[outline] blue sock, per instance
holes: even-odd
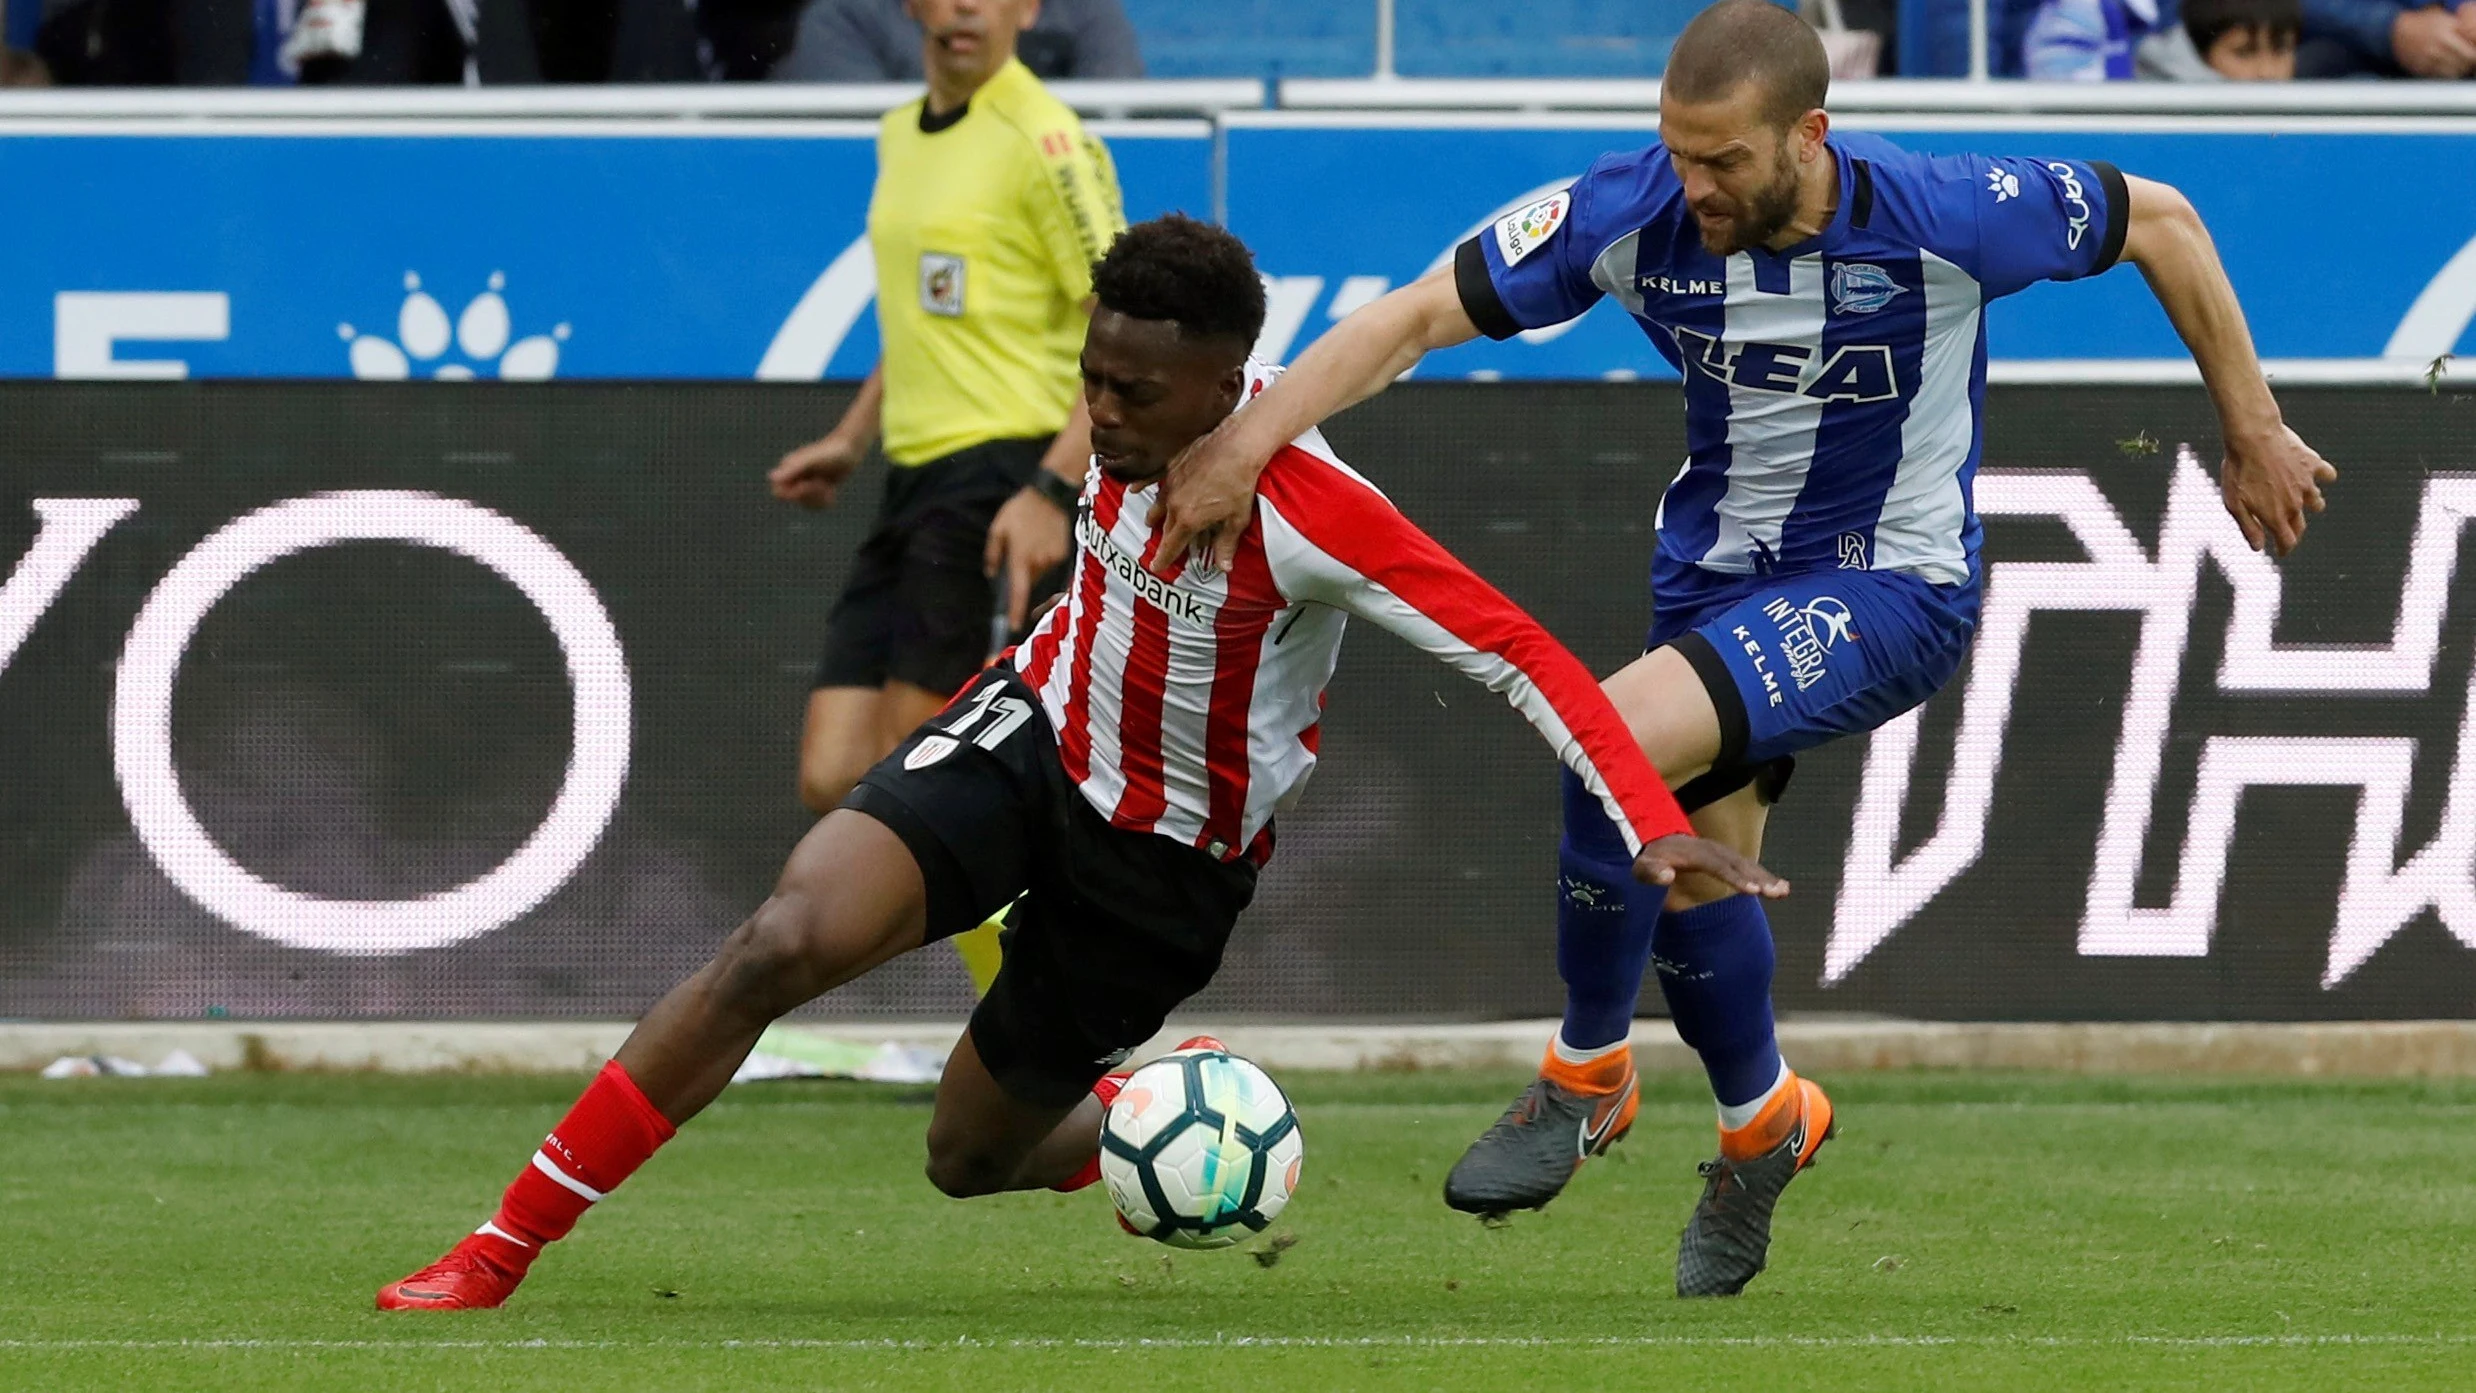
[[[1561,1036],[1567,1046],[1584,1051],[1623,1041],[1629,1035],[1665,891],[1633,881],[1630,854],[1598,800],[1569,769],[1563,773],[1564,833],[1560,849],[1560,881],[1558,889],[1558,969],[1568,991]]]
[[[1737,1106],[1759,1097],[1780,1077],[1781,1061],[1775,1038],[1770,992],[1775,962],[1773,941],[1760,899],[1740,894],[1686,910],[1660,914],[1652,940],[1653,961],[1679,1037],[1700,1055],[1719,1104]]]

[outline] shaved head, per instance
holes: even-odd
[[[1746,83],[1758,85],[1760,118],[1775,129],[1785,128],[1807,112],[1824,106],[1830,74],[1824,46],[1813,28],[1794,12],[1768,0],[1719,0],[1695,16],[1674,44],[1662,81],[1662,99],[1696,104],[1724,101]]]

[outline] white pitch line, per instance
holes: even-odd
[[[973,1351],[1077,1350],[1110,1351],[1236,1349],[1693,1348],[1796,1348],[1800,1349],[1915,1348],[2047,1349],[2130,1348],[2199,1349],[2462,1346],[2476,1344],[2476,1332],[2192,1336],[1832,1335],[1513,1337],[1362,1336],[1358,1337],[1226,1336],[1207,1338],[1111,1339],[982,1339],[965,1336],[950,1341],[881,1339],[613,1340],[292,1340],[288,1339],[92,1340],[0,1339],[0,1351],[357,1350],[390,1351],[454,1350],[565,1351],[608,1350]]]

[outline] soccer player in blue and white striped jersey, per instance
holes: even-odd
[[[2222,422],[2225,503],[2252,544],[2285,555],[2336,472],[2286,427],[2254,355],[2241,309],[2197,214],[2175,189],[2086,161],[1911,154],[1880,138],[1832,133],[1822,43],[1795,13],[1763,0],[1718,0],[1679,36],[1663,83],[1659,144],[1602,158],[1572,186],[1513,212],[1460,247],[1452,264],[1367,306],[1315,343],[1280,381],[1172,466],[1157,556],[1172,566],[1199,541],[1225,554],[1243,530],[1257,473],[1279,446],[1332,413],[1379,391],[1433,349],[1562,322],[1613,296],[1684,379],[1689,457],[1662,500],[1647,653],[1603,684],[1703,835],[1753,855],[1795,753],[1873,728],[1930,698],[1959,665],[1978,620],[1980,527],[1969,498],[1983,438],[1986,303],[2041,280],[2074,280],[2136,263],[2194,356]],[[1833,1130],[1831,1100],[1781,1061],[1769,1001],[1774,952],[1761,902],[1720,885],[1682,882],[1664,895],[1631,884],[1624,849],[1595,802],[1569,777],[1561,858],[1559,960],[1569,1004],[1539,1077],[1447,1178],[1447,1203],[1482,1214],[1542,1205],[1632,1124],[1637,1086],[1626,1043],[1645,965],[1655,965],[1679,1035],[1701,1055],[1719,1106],[1720,1150],[1679,1246],[1679,1295],[1732,1295],[1763,1268],[1775,1199]]]

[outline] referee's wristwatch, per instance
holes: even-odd
[[[1071,518],[1075,512],[1083,492],[1080,486],[1066,480],[1043,466],[1037,470],[1030,486],[1040,496]]]

